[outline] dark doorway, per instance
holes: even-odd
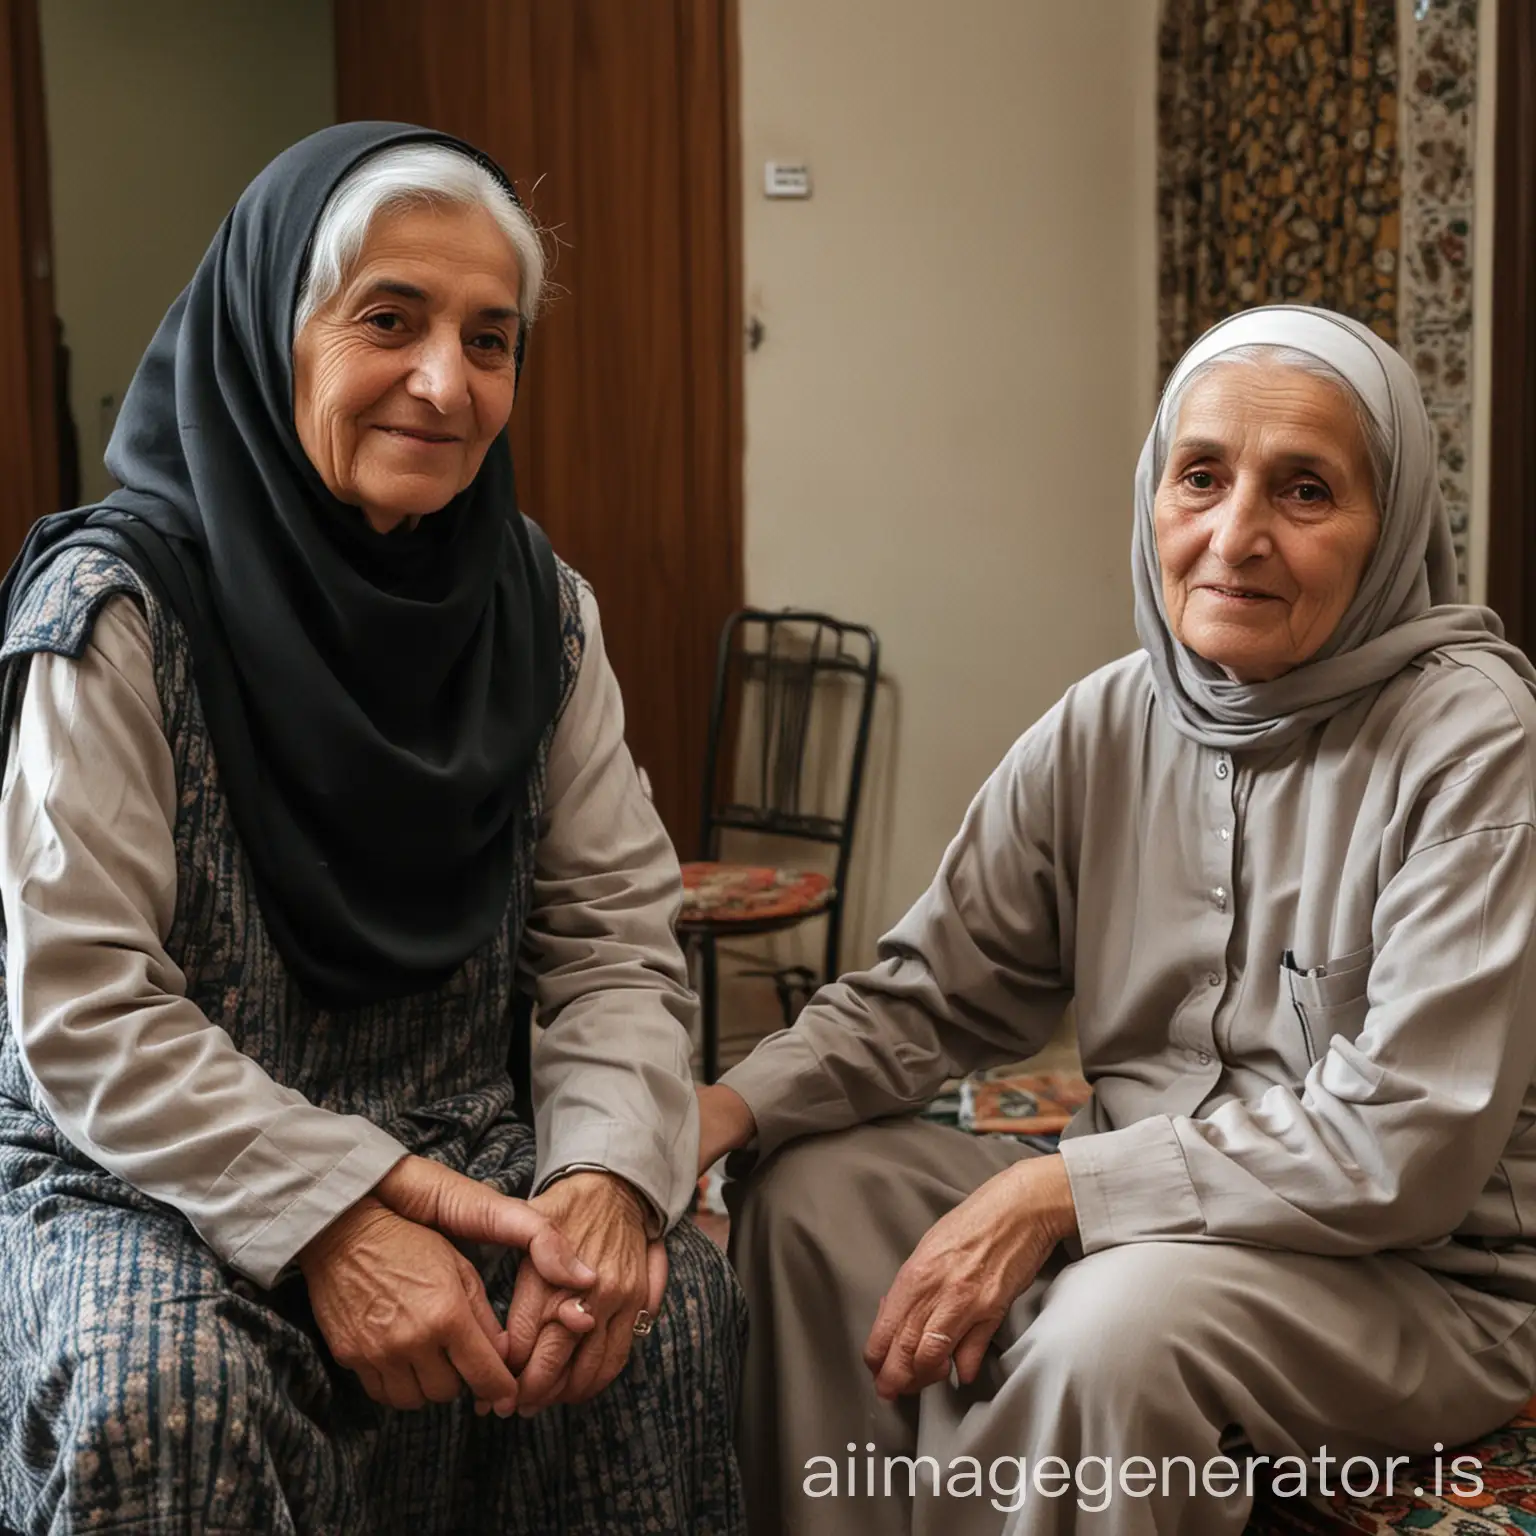
[[[1536,8],[1527,0],[1500,0],[1497,22],[1498,69],[1497,80],[1490,438],[1488,601],[1503,619],[1510,638],[1531,654],[1536,646]]]

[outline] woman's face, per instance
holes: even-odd
[[[1240,365],[1219,366],[1192,384],[1184,398],[1153,509],[1166,612],[1175,638],[1240,682],[1270,681],[1309,659],[1326,643],[1352,601],[1377,541],[1380,523],[1366,441],[1352,404],[1334,384],[1293,367]]]
[[[514,357],[519,325],[519,267],[509,242],[488,212],[478,206],[428,205],[376,218],[356,266],[330,303],[312,316],[294,341],[295,423],[303,448],[333,495],[362,509],[373,528],[386,533],[402,521],[435,512],[473,480],[492,441],[509,420],[516,387]]]

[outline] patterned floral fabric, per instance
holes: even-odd
[[[1474,388],[1473,331],[1474,307],[1473,232],[1477,214],[1474,191],[1478,65],[1478,6],[1475,0],[1436,0],[1414,6],[1403,35],[1404,142],[1402,149],[1403,264],[1400,279],[1400,349],[1413,366],[1438,435],[1440,481],[1458,553],[1463,599],[1467,590],[1467,563],[1473,493]]]
[[[823,874],[771,867],[702,862],[692,862],[681,865],[685,895],[680,921],[687,923],[767,921],[805,915],[821,910],[834,898],[832,882]]]
[[[740,1293],[719,1251],[690,1226],[673,1233],[667,1308],[617,1383],[593,1404],[521,1420],[478,1419],[464,1402],[404,1414],[377,1408],[329,1358],[310,1315],[301,1278],[264,1292],[219,1263],[181,1216],[104,1171],[69,1144],[49,1118],[0,1012],[0,1525],[33,1536],[89,1530],[106,1536],[187,1530],[382,1536],[488,1530],[506,1533],[738,1532],[744,1527],[730,1425],[745,1323]],[[516,1118],[508,1064],[515,957],[533,882],[533,840],[519,850],[518,879],[500,932],[436,993],[334,1013],[308,1003],[291,983],[265,929],[219,779],[180,627],[112,557],[73,551],[38,586],[7,641],[0,732],[10,731],[24,653],[41,648],[78,656],[99,606],[118,590],[137,595],[149,618],[164,725],[176,765],[178,898],[168,949],[185,973],[189,997],[275,1078],[331,1110],[367,1116],[414,1150],[517,1196],[528,1193],[534,1170],[534,1133]],[[562,568],[566,699],[582,655],[578,578]],[[505,1310],[515,1272],[504,1252],[482,1262],[492,1307]],[[523,826],[538,826],[547,736]]]
[[[1393,1494],[1358,1501],[1340,1493],[1316,1505],[1294,1500],[1261,1500],[1247,1529],[1251,1536],[1341,1536],[1345,1533],[1373,1533],[1413,1532],[1417,1536],[1527,1536],[1536,1531],[1536,1403],[1535,1399],[1509,1426],[1468,1446],[1421,1458],[1400,1472]],[[1453,1465],[1462,1454],[1475,1459],[1481,1492],[1460,1492],[1474,1484],[1457,1476],[1471,1468]]]
[[[1324,305],[1362,320],[1390,342],[1397,338],[1399,203],[1396,7],[1376,0],[1167,0],[1161,31],[1159,92],[1160,378],[1165,378],[1189,344],[1218,319],[1254,305],[1282,300]]]

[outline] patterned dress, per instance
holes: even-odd
[[[319,1536],[449,1533],[736,1533],[744,1528],[731,1432],[746,1314],[724,1257],[686,1221],[667,1238],[671,1271],[664,1311],[617,1380],[595,1401],[519,1419],[478,1418],[467,1400],[405,1413],[377,1406],[327,1352],[296,1274],[265,1291],[220,1262],[182,1215],[104,1170],[69,1143],[52,1121],[0,1013],[0,1529],[23,1533],[302,1533]],[[334,1012],[309,1003],[288,976],[264,926],[215,763],[181,626],[116,558],[97,550],[70,550],[33,587],[0,652],[0,734],[10,739],[29,653],[82,654],[101,606],[119,592],[138,598],[148,617],[163,724],[176,767],[178,900],[166,948],[185,974],[188,997],[274,1078],[328,1110],[367,1117],[416,1152],[516,1196],[531,1190],[535,1133],[516,1116],[508,1064],[515,961],[532,888],[534,835],[518,849],[517,876],[502,929],[436,992]],[[584,647],[576,577],[562,566],[563,699],[569,699]],[[497,1251],[481,1264],[488,1296],[500,1316],[510,1303],[516,1256]],[[552,726],[545,736],[521,826],[538,827]]]

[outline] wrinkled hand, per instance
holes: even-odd
[[[756,1134],[755,1118],[746,1103],[733,1089],[720,1084],[696,1086],[700,1120],[699,1169],[700,1176],[728,1153],[745,1147]]]
[[[507,1319],[507,1364],[518,1379],[518,1411],[526,1416],[555,1402],[580,1403],[599,1395],[623,1369],[634,1341],[633,1326],[641,1307],[658,1317],[668,1271],[664,1241],[647,1242],[645,1205],[627,1181],[607,1173],[581,1172],[560,1180],[528,1203],[553,1223],[599,1276],[581,1299],[595,1324],[585,1338],[577,1339],[566,1323],[560,1289],[526,1263],[519,1270]]]
[[[524,1267],[541,1272],[570,1292],[583,1290],[594,1279],[541,1214],[480,1184],[423,1159],[410,1157],[306,1246],[298,1256],[317,1323],[337,1363],[354,1371],[373,1400],[402,1410],[455,1399],[466,1387],[504,1416],[516,1408],[517,1384],[505,1361],[506,1338],[490,1306],[477,1270],[447,1237],[526,1248],[532,1261]],[[568,1299],[559,1315],[573,1331],[590,1330],[592,1322]]]
[[[581,1291],[597,1277],[589,1266],[584,1265],[549,1219],[535,1210],[535,1203],[505,1196],[486,1185],[419,1156],[407,1156],[394,1166],[372,1192],[372,1196],[403,1217],[453,1238],[525,1250],[537,1270],[551,1281]]]
[[[1031,1284],[1058,1242],[1076,1230],[1076,1216],[1064,1163],[1058,1155],[1024,1159],[983,1184],[930,1228],[898,1273],[882,1303],[864,1351],[865,1363],[875,1376],[877,1393],[887,1401],[948,1378],[952,1360],[961,1383],[973,1382],[992,1337],[1013,1303]]]

